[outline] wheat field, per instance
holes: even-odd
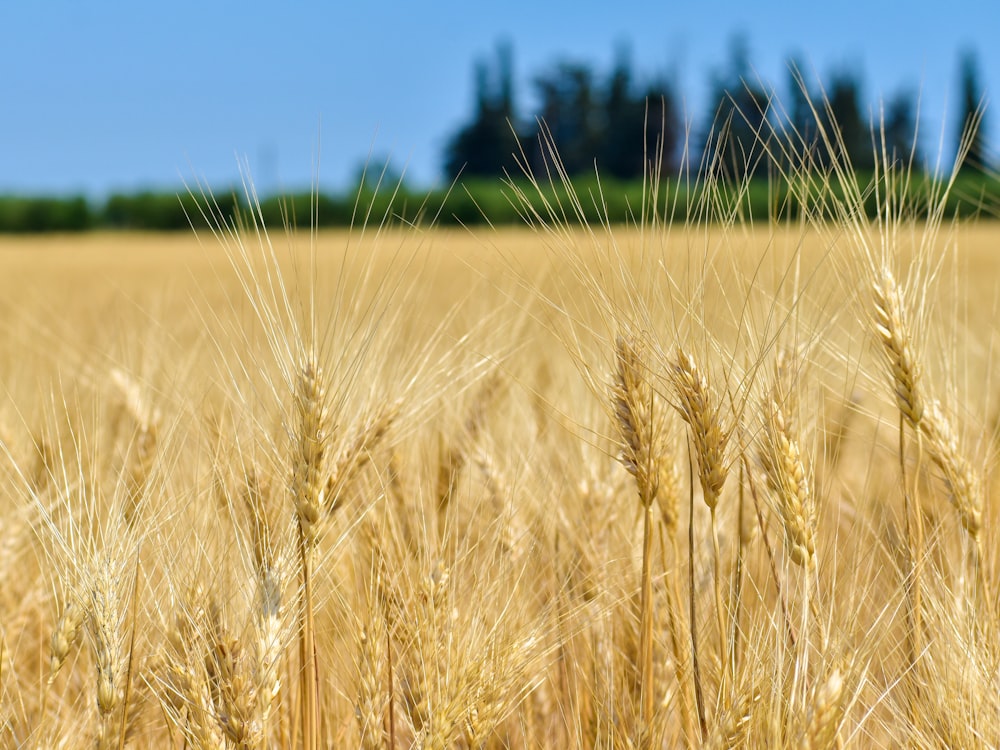
[[[863,222],[848,201],[834,218],[781,225],[714,220],[683,228],[651,216],[633,227],[573,226],[554,211],[517,230],[381,229],[377,220],[346,233],[259,227],[254,221],[178,236],[112,234],[0,239],[4,337],[0,338],[0,744],[7,747],[295,748],[1000,747],[1000,622],[996,456],[1000,402],[996,373],[1000,228],[986,221],[954,224],[937,214]]]

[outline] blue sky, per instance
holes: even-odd
[[[536,2],[513,0],[493,4],[454,0],[431,3],[238,2],[194,0],[109,2],[4,2],[0,19],[0,192],[108,194],[112,190],[173,189],[197,176],[219,190],[238,179],[237,158],[245,158],[263,191],[308,188],[318,161],[321,186],[334,189],[347,185],[370,149],[393,158],[420,185],[441,182],[441,153],[447,137],[471,110],[473,60],[491,55],[501,38],[512,43],[520,102],[530,104],[530,77],[560,59],[586,60],[606,72],[620,43],[628,42],[638,74],[673,71],[697,125],[703,118],[710,73],[724,67],[733,34],[745,34],[753,64],[764,79],[783,85],[787,57],[795,52],[825,78],[835,67],[854,66],[864,72],[865,94],[870,101],[907,86],[920,91],[924,144],[935,147],[944,121],[949,141],[957,119],[959,50],[975,48],[988,97],[1000,84],[1000,4],[995,0],[905,3],[847,0],[837,3],[701,1],[697,2]],[[1000,144],[1000,101],[991,103],[988,134],[994,154]]]

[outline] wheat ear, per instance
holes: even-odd
[[[791,417],[787,412],[782,398],[776,389],[770,396],[766,405],[766,420],[764,433],[767,443],[762,454],[769,487],[777,495],[779,511],[785,534],[786,547],[791,561],[804,568],[811,569],[815,566],[815,534],[811,492],[809,479]]]
[[[296,383],[294,399],[293,466],[292,470],[291,493],[298,522],[299,552],[302,583],[302,605],[300,610],[299,643],[301,672],[300,681],[302,700],[301,724],[304,750],[315,750],[318,744],[319,717],[318,713],[319,685],[314,626],[314,602],[312,573],[313,555],[318,536],[322,509],[324,453],[327,445],[325,394],[323,375],[311,354],[301,366]]]
[[[267,739],[272,706],[280,691],[280,682],[278,671],[282,647],[282,577],[274,531],[274,522],[269,505],[269,484],[262,480],[258,471],[252,468],[245,470],[245,483],[241,494],[247,514],[257,587],[257,610],[254,625],[255,645],[253,671],[253,686],[260,724],[258,735]]]
[[[652,522],[653,504],[657,494],[660,470],[654,444],[656,428],[653,406],[653,393],[645,373],[645,366],[634,342],[618,336],[615,347],[616,371],[612,392],[612,400],[622,450],[621,460],[626,469],[635,479],[643,515],[643,537],[640,612],[640,711],[643,734],[651,730],[654,714],[652,576],[651,571],[652,549]]]
[[[326,483],[324,493],[324,501],[330,513],[335,512],[343,502],[343,490],[371,459],[372,452],[384,439],[394,421],[398,418],[402,405],[399,400],[382,406],[369,418],[363,422],[333,462],[333,466]]]
[[[982,548],[982,523],[983,495],[981,479],[960,449],[957,437],[936,401],[928,403],[920,428],[926,437],[929,456],[942,473],[953,504],[958,514],[960,522],[972,541],[973,558],[972,564],[979,583],[980,595],[983,601],[992,601],[990,587],[987,581]]]
[[[83,626],[87,616],[87,612],[74,596],[70,595],[67,599],[60,616],[50,638],[50,667],[48,680],[51,684],[61,669],[70,652],[79,642],[83,632]]]
[[[910,331],[906,321],[905,307],[901,291],[891,271],[887,268],[882,268],[880,277],[873,284],[873,306],[875,331],[885,354],[898,409],[912,428],[917,430],[923,415],[924,407],[919,388],[920,373],[916,356],[913,351]]]
[[[978,544],[982,522],[982,495],[980,479],[960,449],[958,440],[950,424],[936,401],[931,401],[925,411],[921,426],[930,458],[942,473],[953,504],[958,513],[960,522],[971,538]]]
[[[838,731],[844,716],[845,702],[845,681],[843,673],[836,667],[815,690],[808,713],[808,721],[806,725],[805,746],[806,750],[829,750],[844,747]]]
[[[732,662],[725,624],[726,612],[722,597],[721,555],[719,546],[717,522],[717,505],[727,477],[728,469],[725,462],[726,449],[731,430],[724,428],[720,416],[720,405],[713,403],[708,382],[693,357],[678,347],[676,360],[670,372],[678,413],[689,426],[691,437],[694,444],[704,502],[710,510],[714,560],[714,587],[720,658],[722,664],[720,694],[724,695],[729,666]],[[692,619],[692,633],[695,626]]]
[[[899,456],[904,503],[904,511],[910,568],[907,583],[908,604],[910,624],[909,645],[911,662],[916,658],[922,638],[922,614],[920,573],[923,557],[923,523],[919,497],[911,496],[907,477],[905,453],[905,426],[909,425],[917,441],[918,457],[921,449],[922,422],[924,415],[924,402],[919,385],[920,375],[917,358],[913,352],[911,331],[908,325],[902,291],[889,268],[883,267],[873,283],[873,318],[874,328],[888,367],[890,381],[900,416],[899,429]]]

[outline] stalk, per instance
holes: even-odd
[[[689,543],[688,558],[689,584],[689,615],[693,678],[701,739],[703,743],[707,735],[707,724],[698,653],[697,626],[695,591],[694,536],[694,492],[693,459],[690,455],[690,441],[689,444],[689,518],[688,539]]]
[[[650,502],[644,509],[641,587],[640,656],[642,675],[640,698],[643,732],[647,734],[652,726],[654,714],[653,647],[653,614],[651,568],[652,556],[652,505]]]

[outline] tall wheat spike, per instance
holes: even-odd
[[[654,717],[653,645],[652,550],[652,523],[653,505],[657,495],[662,459],[656,452],[655,441],[658,437],[654,409],[653,393],[645,373],[645,365],[635,343],[619,335],[615,345],[616,372],[612,392],[612,403],[617,422],[621,451],[621,461],[627,470],[635,479],[643,515],[643,537],[640,610],[640,651],[639,660],[642,733],[648,733],[652,729]]]
[[[310,355],[303,362],[299,371],[294,394],[294,420],[291,493],[298,522],[300,564],[302,580],[302,600],[299,632],[302,739],[304,750],[317,750],[319,725],[319,682],[314,621],[313,557],[322,517],[324,483],[323,479],[324,461],[328,438],[326,420],[326,397],[322,373],[314,357]]]
[[[693,357],[678,346],[676,358],[669,372],[677,410],[684,421],[688,424],[698,468],[698,474],[704,502],[710,511],[714,566],[714,588],[717,632],[719,643],[719,659],[722,666],[719,692],[723,706],[727,707],[727,683],[736,677],[731,673],[732,657],[732,645],[729,641],[726,627],[727,613],[722,594],[721,554],[718,534],[717,507],[727,476],[726,450],[731,431],[723,425],[721,417],[721,404],[714,403],[708,380],[702,373]],[[692,586],[690,597],[692,644],[695,640],[694,595]],[[693,546],[688,552],[692,559],[691,570],[693,570]],[[703,735],[706,723],[702,714]],[[693,530],[693,516],[690,524]]]

